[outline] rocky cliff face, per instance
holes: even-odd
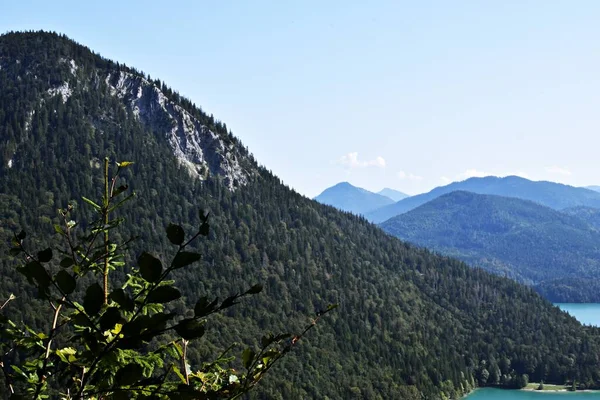
[[[227,144],[221,137],[201,123],[182,107],[169,99],[157,86],[140,76],[128,72],[122,71],[117,75],[108,74],[104,80],[111,94],[121,99],[126,107],[143,123],[159,134],[164,135],[179,162],[189,170],[190,174],[204,180],[206,173],[221,174],[231,189],[247,183],[249,172],[244,170],[239,162],[234,143]]]
[[[255,163],[244,162],[245,152],[234,142],[210,129],[177,102],[164,93],[156,83],[150,81],[141,74],[124,70],[110,72],[99,70],[88,73],[84,67],[79,65],[72,59],[61,58],[59,62],[64,72],[62,81],[52,83],[38,101],[42,102],[59,95],[64,103],[77,97],[78,91],[97,90],[106,91],[121,101],[125,110],[132,113],[146,129],[165,139],[180,164],[187,169],[192,176],[204,180],[211,174],[221,176],[224,182],[230,190],[245,185],[255,170]],[[34,105],[28,114],[28,120],[24,122],[27,129],[38,108]],[[0,68],[10,68],[11,59],[3,59]],[[36,78],[35,65],[32,69],[26,70],[25,73]],[[12,63],[21,64],[21,60],[15,59]]]

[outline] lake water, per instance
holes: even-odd
[[[600,400],[600,393],[594,392],[560,392],[556,393],[550,392],[507,390],[487,388],[483,388],[476,391],[467,397],[468,400],[553,400],[557,399],[590,400]],[[591,325],[600,326],[600,304],[558,303],[557,306],[566,311],[582,323]]]
[[[559,399],[580,400],[596,400],[600,399],[600,393],[592,392],[554,392],[523,391],[519,390],[507,390],[488,388],[483,388],[477,390],[467,397],[468,400],[555,400]]]
[[[562,310],[566,311],[582,323],[590,325],[600,326],[600,304],[596,303],[558,303],[554,305],[559,306]]]

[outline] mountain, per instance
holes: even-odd
[[[533,382],[561,383],[574,378],[592,388],[599,385],[600,330],[584,327],[527,287],[404,243],[361,218],[318,203],[291,190],[256,160],[226,126],[163,83],[129,67],[107,60],[65,37],[51,33],[31,32],[0,35],[0,237],[8,239],[21,228],[27,232],[27,245],[37,249],[54,242],[53,222],[58,222],[56,209],[72,204],[77,221],[94,217],[81,196],[96,197],[101,191],[101,159],[135,161],[121,177],[136,194],[136,201],[117,211],[124,220],[121,237],[139,236],[131,246],[128,266],[144,250],[167,256],[174,253],[163,232],[170,222],[181,223],[188,233],[200,225],[199,208],[210,212],[211,234],[195,246],[204,257],[195,268],[178,270],[174,277],[183,295],[174,305],[192,304],[203,295],[225,297],[257,282],[264,283],[264,292],[213,318],[203,339],[189,344],[187,355],[192,365],[217,355],[233,342],[254,345],[267,330],[275,333],[301,330],[315,311],[332,302],[341,306],[321,320],[314,330],[259,384],[250,399],[422,399],[457,398],[478,384],[516,385],[526,373]],[[0,240],[0,299],[14,292],[18,298],[1,311],[16,321],[23,320],[35,328],[51,324],[31,286],[15,270],[16,260],[5,254],[6,242]],[[236,347],[232,353],[240,358],[243,347]],[[5,385],[0,385],[0,397],[6,398]]]
[[[393,204],[365,214],[366,218],[376,223],[382,222],[397,215],[407,212],[440,196],[455,191],[467,191],[480,194],[487,194],[518,198],[532,201],[558,210],[578,206],[584,206],[600,208],[600,193],[583,188],[579,188],[562,184],[544,181],[532,181],[516,176],[510,176],[502,178],[489,176],[481,178],[471,178],[464,181],[452,183],[448,185],[436,188],[427,193],[410,197]]]
[[[596,208],[586,207],[581,206],[579,207],[575,207],[569,208],[562,210],[563,213],[574,216],[586,222],[594,229],[600,231],[600,209]]]
[[[597,186],[594,185],[585,187],[587,189],[592,190],[598,192],[600,192],[600,186]]]
[[[410,196],[402,192],[393,189],[387,188],[385,188],[380,191],[376,193],[379,194],[383,196],[385,196],[391,199],[395,202],[399,201],[405,198],[409,197]]]
[[[394,202],[391,198],[354,186],[347,182],[341,182],[325,190],[313,199],[319,202],[336,207],[341,210],[351,212],[355,214],[363,214],[376,209],[393,203]]]
[[[462,259],[472,265],[482,267],[497,274],[504,275],[525,283],[541,286],[548,282],[573,278],[586,278],[591,281],[600,280],[600,234],[581,219],[526,200],[458,191],[443,195],[415,209],[385,221],[380,226],[386,231],[401,239]],[[594,301],[600,301],[600,296],[593,286],[581,285],[577,289],[586,300],[593,296]],[[557,292],[550,300],[557,302],[565,301]]]

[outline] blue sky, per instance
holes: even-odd
[[[0,10],[0,31],[39,29],[59,31],[109,58],[133,66],[161,79],[224,122],[249,147],[259,161],[300,192],[311,197],[337,182],[347,181],[374,191],[388,186],[413,194],[471,176],[516,174],[533,179],[551,180],[580,186],[600,183],[600,2],[594,0],[482,1],[287,1],[108,1],[98,2],[6,0]]]

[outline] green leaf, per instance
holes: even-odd
[[[112,196],[113,198],[117,196],[123,192],[128,189],[128,185],[121,185],[113,192]]]
[[[86,313],[91,316],[95,316],[101,309],[104,302],[104,294],[103,290],[97,282],[87,288],[86,293],[84,297],[83,306]]]
[[[128,386],[135,384],[143,378],[143,367],[135,363],[131,363],[119,369],[115,377],[115,382],[117,387]]]
[[[54,228],[55,232],[61,235],[65,235],[65,233],[63,229],[60,225],[56,224],[54,224]]]
[[[157,282],[160,278],[162,274],[162,263],[158,259],[146,252],[143,252],[138,259],[138,265],[140,269],[141,276],[147,281],[152,283]]]
[[[126,391],[122,390],[118,390],[114,392],[113,392],[111,396],[109,397],[113,400],[126,400],[131,399],[131,394]]]
[[[16,256],[20,254],[24,250],[20,247],[14,247],[16,248],[12,248],[9,250],[9,254],[12,256]]]
[[[120,288],[112,291],[109,297],[112,301],[116,302],[124,311],[130,312],[134,310],[135,306],[134,302],[122,288]]]
[[[194,309],[194,313],[195,317],[199,318],[207,315],[216,309],[216,306],[218,302],[218,298],[209,303],[207,297],[201,297],[197,302]]]
[[[74,277],[70,274],[64,270],[60,270],[55,276],[55,280],[59,288],[66,294],[72,294],[76,287],[76,281]]]
[[[249,348],[246,348],[243,353],[242,357],[244,368],[248,369],[253,361],[255,356],[255,352]]]
[[[47,248],[47,249],[41,251],[37,253],[37,255],[38,261],[43,262],[49,262],[52,258],[52,250],[51,248]]]
[[[156,313],[150,317],[149,324],[152,328],[155,331],[159,331],[165,328],[168,321],[176,317],[178,315],[175,313]]]
[[[60,263],[60,266],[64,268],[68,268],[75,264],[73,259],[69,257],[66,257],[62,259]]]
[[[196,319],[191,318],[182,320],[179,324],[175,326],[175,330],[183,339],[190,340],[199,338],[203,336],[205,332],[204,324]]]
[[[240,303],[235,301],[236,300],[240,297],[236,294],[225,299],[222,303],[220,307],[222,309],[228,308],[234,305]]]
[[[134,198],[136,195],[136,193],[134,192],[132,193],[123,199],[118,202],[118,203],[111,207],[110,207],[108,211],[109,213],[121,207],[127,202]]]
[[[199,233],[203,236],[208,236],[209,232],[209,225],[207,222],[203,222],[201,226],[200,225]]]
[[[109,307],[106,311],[101,317],[99,322],[101,331],[105,331],[113,328],[121,319],[121,315],[119,309],[116,307]]]
[[[172,263],[172,268],[177,269],[182,268],[195,262],[201,259],[201,254],[193,252],[186,252],[182,251],[177,253]]]
[[[40,288],[46,288],[50,285],[51,281],[51,277],[45,269],[40,263],[36,261],[31,261],[24,266],[25,270],[24,274],[33,278],[38,284]]]
[[[245,292],[245,294],[256,294],[260,293],[263,289],[263,285],[259,284],[253,285],[250,289]]]
[[[172,286],[159,286],[149,293],[147,297],[147,303],[166,303],[180,298],[181,294],[179,290]]]
[[[173,365],[172,368],[175,373],[179,378],[183,384],[186,384],[187,382],[184,376],[176,365]]]
[[[182,227],[178,225],[173,224],[169,224],[169,225],[166,230],[167,236],[170,242],[174,244],[175,245],[181,245],[184,241],[185,237],[185,233]]]
[[[100,206],[90,199],[87,198],[82,196],[82,198],[84,201],[85,202],[92,206],[97,210],[100,210],[101,208]]]

